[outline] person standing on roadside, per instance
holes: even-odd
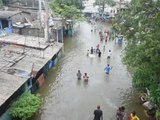
[[[96,110],[94,110],[94,119],[92,120],[103,120],[103,113],[101,109],[100,110],[100,105],[99,107],[98,105]]]

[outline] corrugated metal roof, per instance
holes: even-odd
[[[22,12],[23,11],[0,11],[0,19],[6,19],[11,17]]]

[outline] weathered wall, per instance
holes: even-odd
[[[28,36],[43,37],[44,39],[44,29],[40,29],[40,30],[36,28],[22,28],[24,29],[17,28],[13,28],[13,33],[24,35]],[[54,39],[56,42],[58,37],[58,42],[61,42],[62,44],[63,40],[63,30],[61,29],[57,30],[53,29],[50,29],[50,37],[49,35],[50,39]]]
[[[23,22],[21,23],[25,22],[25,18],[26,18],[30,21],[32,21],[31,14],[25,13],[22,12],[22,13],[12,16],[12,19],[11,17],[13,24],[17,22]]]
[[[17,28],[13,28],[13,32],[19,34],[29,36],[42,37],[44,37],[44,29],[40,29],[40,30],[36,28],[25,28],[21,29]]]

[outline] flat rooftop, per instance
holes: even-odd
[[[44,42],[47,41],[43,38],[31,36],[27,36],[15,34],[11,34],[0,38],[0,42],[2,43],[5,42],[3,43],[8,43],[15,44],[27,47],[41,49],[46,49],[44,48],[48,47],[49,43]]]
[[[10,42],[12,43],[16,41],[16,42],[20,43],[21,42],[14,38],[12,39],[11,34],[10,39],[7,40],[8,44],[4,43],[1,41],[0,56],[0,85],[1,83],[0,92],[0,106],[20,87],[30,76],[29,77],[32,67],[33,63],[34,65],[33,71],[39,71],[55,54],[63,47],[63,43],[57,43],[57,42],[51,45],[48,43],[44,43],[46,42],[41,39],[41,44],[42,42],[45,47],[45,45],[47,46],[46,48],[42,50],[40,49],[36,49],[28,46],[33,46],[33,44],[38,47],[39,42],[36,42],[39,40],[35,37],[32,37],[33,43],[30,39],[30,42],[26,42],[27,44],[27,47],[25,47],[25,44],[23,44],[19,46],[14,44],[10,44]],[[20,40],[23,40],[24,36],[18,35],[13,35]],[[9,38],[9,36],[5,36],[7,37],[3,37],[3,39],[5,38]],[[22,39],[19,38],[23,37],[22,38]]]
[[[15,92],[26,80],[26,78],[19,77],[14,75],[10,75],[10,74],[4,72],[0,72],[0,85],[1,83],[0,92],[0,105],[1,105]]]
[[[23,11],[6,11],[2,10],[4,11],[0,11],[0,18],[3,19],[7,19],[13,16],[22,12]]]

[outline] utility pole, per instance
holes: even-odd
[[[39,19],[41,24],[42,20],[42,13],[41,15],[42,11],[42,2],[43,1],[39,0]]]
[[[121,6],[122,0],[120,0],[119,6],[119,10],[121,10]]]
[[[105,4],[105,0],[103,0],[102,5],[102,10],[104,14]]]
[[[35,0],[32,0],[32,7],[35,8]]]
[[[49,6],[47,2],[48,1],[42,1],[44,2],[45,10],[45,30],[44,28],[45,32],[44,30],[45,35],[45,38],[46,42],[50,42],[49,33]]]

